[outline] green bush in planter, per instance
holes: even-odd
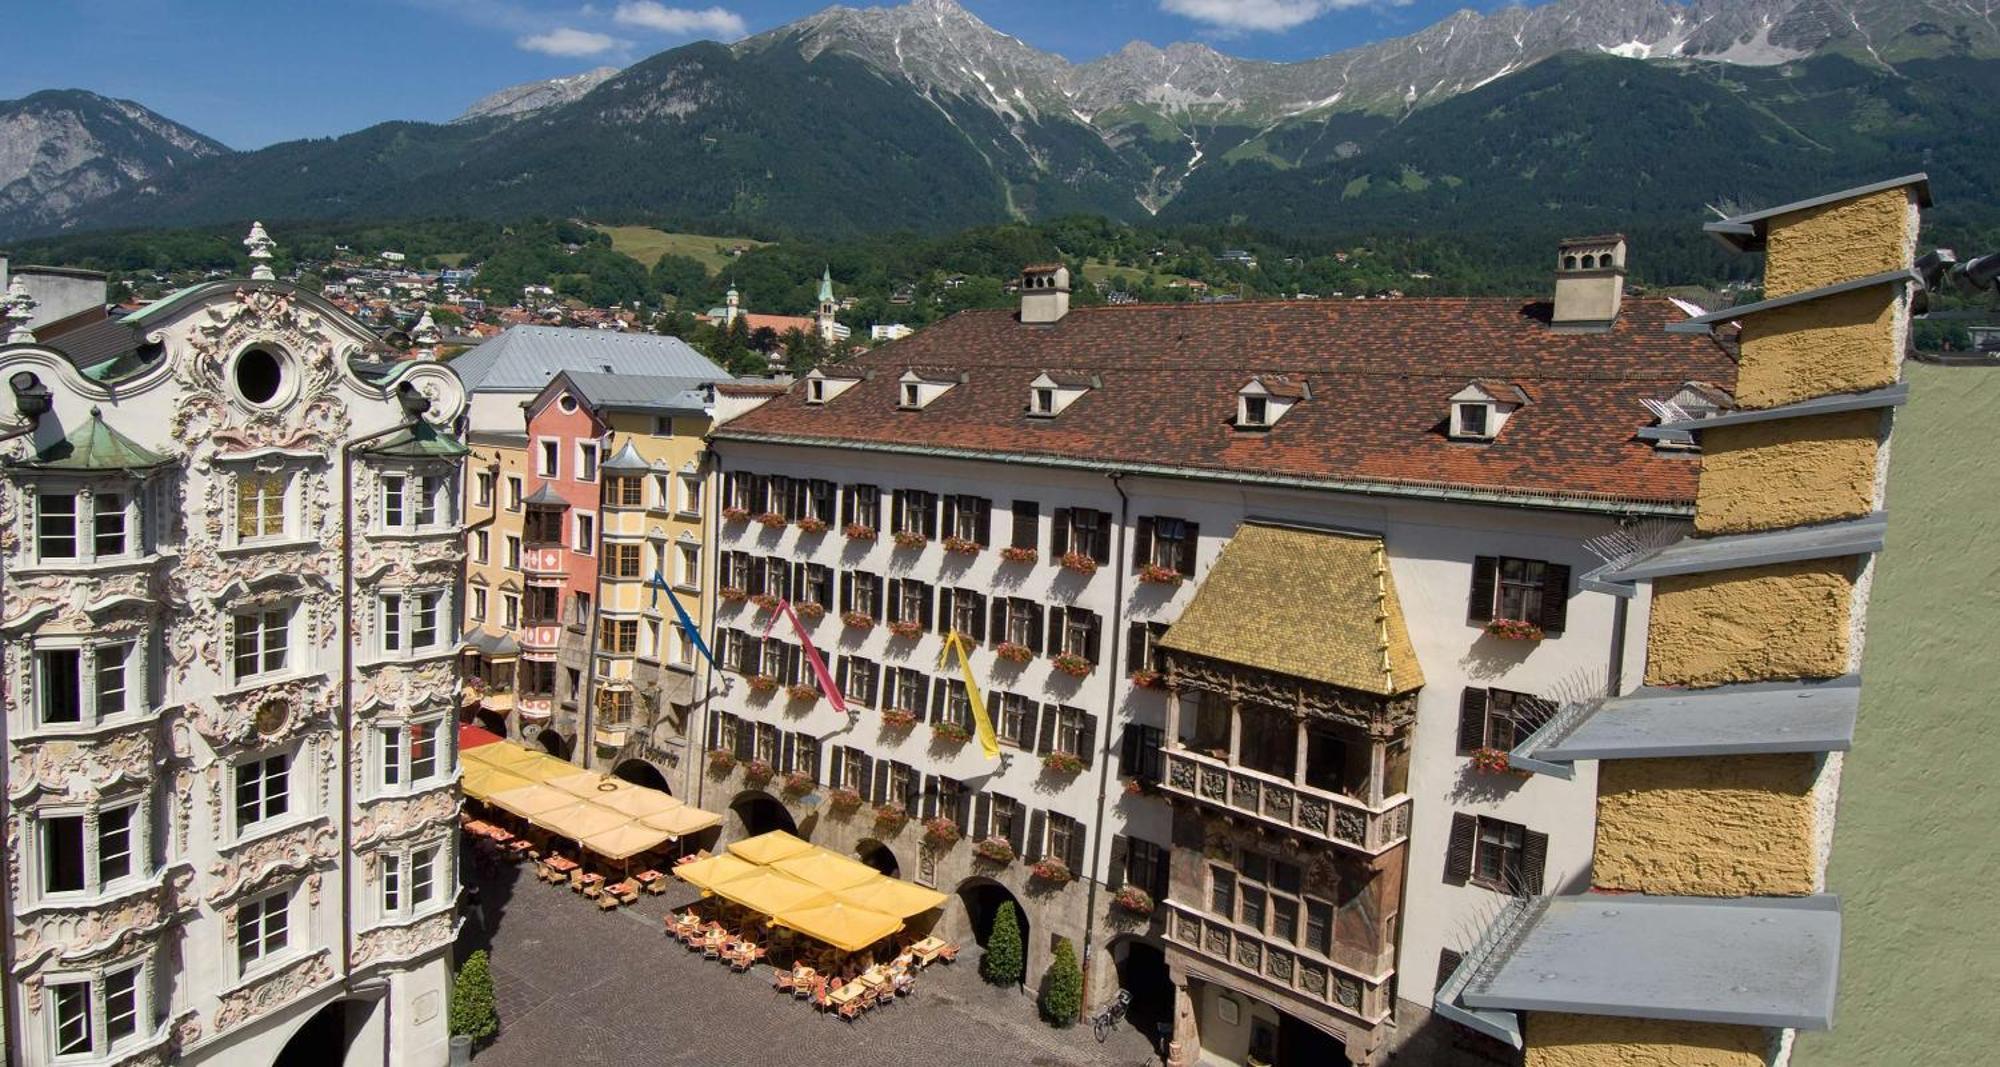
[[[1022,981],[1024,970],[1024,953],[1016,906],[1012,901],[1005,901],[998,907],[981,963],[981,975],[990,983],[997,985],[1017,985]]]
[[[1039,1005],[1042,1018],[1056,1028],[1065,1028],[1075,1023],[1081,1006],[1082,976],[1077,956],[1069,939],[1059,939],[1055,947],[1052,964],[1045,975]]]
[[[485,950],[478,950],[469,956],[455,978],[449,1006],[449,1027],[452,1034],[472,1037],[476,1042],[491,1038],[498,1030],[497,1007],[488,954]]]

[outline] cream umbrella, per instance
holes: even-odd
[[[720,880],[711,888],[714,894],[741,906],[764,915],[773,916],[783,911],[831,902],[832,898],[824,891],[767,867],[759,867],[749,872]]]
[[[762,868],[739,857],[726,853],[676,866],[672,872],[675,877],[704,891],[711,891],[720,881],[754,872]]]
[[[833,892],[834,898],[843,903],[855,905],[905,919],[942,906],[949,899],[943,894],[906,881],[881,876],[874,880]]]
[[[805,882],[830,891],[836,891],[863,884],[882,877],[876,870],[856,861],[817,846],[807,851],[780,859],[770,864],[774,868]]]
[[[591,798],[593,803],[625,814],[635,819],[642,819],[672,811],[684,806],[681,801],[666,793],[646,787],[633,786]]]
[[[509,771],[488,765],[469,765],[464,768],[461,781],[462,788],[466,794],[476,800],[487,801],[496,793],[534,784],[531,780]]]
[[[571,795],[539,783],[535,783],[494,793],[488,801],[513,815],[539,823],[542,814],[577,804],[577,799]]]
[[[723,819],[719,814],[690,806],[683,805],[655,814],[641,817],[640,821],[647,826],[665,831],[677,839],[719,825]]]
[[[631,823],[630,817],[572,797],[569,805],[544,812],[533,819],[537,824],[554,833],[580,841],[592,836]]]
[[[575,771],[572,767],[572,772],[564,776],[547,779],[547,784],[585,800],[596,801],[623,788],[633,788],[628,784],[591,771]]]
[[[792,834],[782,831],[771,831],[729,845],[727,851],[753,863],[767,865],[784,858],[811,851],[815,847]]]
[[[903,922],[891,915],[835,900],[831,903],[812,905],[791,909],[774,916],[776,923],[846,952],[857,952],[903,928]]]
[[[610,860],[622,861],[661,845],[669,836],[665,832],[647,827],[642,824],[629,822],[585,838],[580,842],[585,848]]]

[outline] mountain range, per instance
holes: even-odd
[[[1415,34],[1293,64],[1238,59],[1201,44],[1135,45],[1077,64],[995,30],[951,0],[916,0],[898,8],[834,8],[728,46],[702,41],[633,64],[497,91],[451,123],[388,122],[347,135],[236,153],[133,104],[69,90],[0,104],[0,234],[299,218],[538,214],[837,233],[899,228],[930,230],[1075,212],[1337,231],[1442,226],[1475,229],[1625,225],[1787,197],[1922,168],[1966,199],[1956,219],[1984,228],[2000,206],[1976,200],[1999,134],[1985,105],[2000,82],[2000,15],[1983,0],[1575,0],[1451,16]]]

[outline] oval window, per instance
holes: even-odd
[[[558,397],[558,405],[561,411],[565,413],[574,413],[577,409],[577,402],[571,394],[564,393]]]
[[[254,404],[266,404],[276,397],[282,384],[283,368],[277,357],[265,349],[251,349],[244,352],[237,360],[234,371],[235,384],[240,396]]]

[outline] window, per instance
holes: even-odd
[[[1044,854],[1064,861],[1076,877],[1084,877],[1083,862],[1084,829],[1080,823],[1073,818],[1051,812],[1048,816]]]
[[[555,440],[540,440],[538,444],[536,473],[542,478],[551,479],[558,477],[559,465],[559,442]]]
[[[486,530],[477,530],[472,532],[470,547],[474,563],[485,564],[490,561],[490,532]]]
[[[833,573],[830,567],[817,564],[805,564],[800,569],[800,586],[795,592],[796,603],[817,605],[823,608],[831,608],[833,604]]]
[[[1007,598],[996,603],[1002,622],[1000,632],[990,636],[995,640],[1024,646],[1038,652],[1042,646],[1041,608],[1034,601],[1021,598]]]
[[[1110,528],[1113,518],[1108,513],[1091,509],[1058,508],[1052,516],[1050,556],[1051,561],[1059,561],[1066,555],[1073,552],[1088,557],[1101,564],[1110,562]]]
[[[932,590],[924,583],[913,579],[891,580],[892,599],[891,606],[891,622],[913,622],[927,629],[931,626],[930,611],[932,600]]]
[[[868,770],[864,763],[864,754],[851,749],[837,747],[835,751],[834,770],[834,781],[837,786],[853,790],[858,793],[866,793],[868,789]]]
[[[820,776],[820,741],[802,733],[793,736],[788,740],[792,750],[791,762],[791,770],[818,781]]]
[[[127,499],[123,494],[99,492],[93,495],[93,543],[95,556],[100,559],[124,555],[127,550]]]
[[[596,442],[578,441],[578,459],[576,480],[580,482],[594,482],[597,477],[599,446]]]
[[[1471,438],[1488,438],[1492,436],[1489,430],[1489,422],[1492,409],[1490,405],[1479,403],[1460,403],[1455,406],[1455,436]]]
[[[516,512],[521,511],[523,504],[523,479],[517,475],[509,475],[506,480],[507,484],[507,510]]]
[[[774,725],[759,722],[755,727],[753,754],[754,758],[761,760],[775,767],[778,760],[778,731]]]
[[[989,540],[991,502],[983,498],[969,495],[956,495],[944,497],[944,524],[948,535],[986,547]]]
[[[1187,577],[1194,577],[1198,544],[1198,524],[1171,517],[1142,517],[1136,522],[1134,530],[1134,570],[1143,570],[1149,566]]]
[[[232,615],[233,639],[233,678],[239,683],[280,673],[288,669],[289,659],[291,608]]]
[[[907,810],[915,812],[919,795],[920,777],[913,767],[899,762],[891,762],[886,773],[888,791],[882,800],[902,805]]]
[[[39,493],[36,499],[37,518],[35,548],[40,561],[111,559],[127,555],[132,546],[129,535],[134,517],[133,498],[127,493],[99,491],[88,495],[88,512],[83,510],[84,496],[68,493]]]
[[[947,602],[950,606],[949,628],[975,642],[983,640],[986,620],[986,601],[983,595],[971,589],[954,589],[949,591]]]
[[[903,383],[902,390],[902,406],[906,408],[920,408],[921,391],[919,383]]]
[[[503,615],[502,622],[505,629],[511,630],[519,628],[521,620],[521,599],[519,595],[511,592],[503,592],[502,596],[503,606]]]
[[[1039,507],[1037,501],[1025,500],[1015,500],[1012,505],[1012,534],[1009,546],[1020,549],[1035,550],[1039,545]]]
[[[1544,561],[1506,557],[1477,557],[1474,562],[1468,620],[1477,625],[1498,619],[1529,622],[1539,627],[1545,635],[1559,634],[1565,627],[1570,576],[1569,566]]]
[[[1028,697],[1011,693],[1002,693],[999,697],[999,714],[996,724],[996,732],[1001,743],[1017,747],[1028,747],[1034,743],[1034,725],[1038,709],[1037,703]]]
[[[488,616],[488,602],[489,592],[484,586],[474,586],[470,588],[471,598],[470,610],[471,620],[484,622]]]
[[[920,535],[928,539],[936,537],[937,494],[915,490],[896,490],[892,497],[892,513],[893,533]]]
[[[563,622],[560,589],[552,586],[530,586],[526,592],[526,620],[529,625],[556,625]]]
[[[1055,410],[1055,390],[1051,388],[1038,388],[1033,390],[1033,413],[1037,415],[1053,415]]]
[[[843,576],[843,586],[846,602],[842,610],[856,612],[872,618],[880,618],[883,585],[880,577],[866,572],[852,572]]]
[[[139,670],[138,642],[119,643],[36,649],[33,656],[34,705],[38,724],[46,726],[83,725],[139,709],[133,684]]]
[[[808,403],[815,404],[824,404],[826,397],[825,381],[820,379],[813,379],[808,381]]]
[[[928,679],[921,671],[908,668],[892,668],[890,678],[889,706],[914,713],[921,717],[925,709]]]
[[[574,517],[574,531],[573,550],[582,555],[593,554],[595,542],[595,523],[594,516],[588,513],[577,513]]]
[[[1530,620],[1540,617],[1542,592],[1546,565],[1539,561],[1504,558],[1500,561],[1499,576],[1499,592],[1495,612],[1502,618]]]
[[[641,545],[630,543],[607,545],[610,576],[616,578],[635,579],[641,577]]]
[[[848,702],[863,707],[873,707],[876,701],[881,667],[872,661],[856,657],[849,656],[841,658],[839,683],[843,695]]]
[[[642,507],[644,503],[645,478],[636,476],[615,476],[607,478],[606,499],[615,506],[630,508]]]
[[[1242,397],[1241,425],[1245,427],[1263,427],[1269,425],[1268,412],[1268,399],[1263,397]]]
[[[489,508],[493,505],[494,489],[494,475],[487,471],[476,472],[475,479],[475,506]]]
[[[1058,707],[1052,713],[1054,719],[1053,750],[1082,757],[1087,759],[1093,738],[1089,736],[1092,726],[1091,717],[1078,709],[1067,707]]]
[[[691,473],[679,475],[681,489],[681,501],[680,512],[684,514],[697,515],[701,514],[703,486],[699,476]]]
[[[236,830],[240,834],[257,825],[279,817],[289,812],[289,772],[291,757],[287,752],[237,764],[234,769],[234,783]]]
[[[382,523],[385,528],[399,529],[405,526],[406,504],[406,477],[398,475],[390,475],[382,477]]]
[[[638,619],[604,619],[600,633],[600,644],[602,651],[613,654],[626,655],[636,654],[638,647]]]
[[[288,944],[290,891],[285,890],[251,900],[238,907],[235,926],[239,972],[246,974],[282,953]]]
[[[442,647],[444,632],[444,594],[440,591],[384,594],[380,596],[381,650],[383,654],[403,657],[437,651]]]
[[[77,499],[75,495],[43,493],[38,498],[38,554],[42,560],[75,559],[78,554],[78,526]]]
[[[448,753],[443,750],[444,740],[440,735],[440,725],[435,719],[379,728],[377,732],[379,756],[379,782],[382,786],[418,788],[443,775],[448,769]]]
[[[47,986],[53,1010],[50,1017],[52,1051],[55,1056],[104,1057],[126,1046],[138,1036],[146,965],[141,961],[110,971],[98,978],[52,979]]]
[[[507,533],[504,537],[505,557],[505,565],[507,569],[519,571],[522,567],[522,540],[520,536]]]
[[[848,487],[844,502],[845,509],[844,520],[846,524],[865,527],[871,530],[881,530],[880,490],[877,486],[856,484]]]
[[[1510,891],[1520,883],[1525,827],[1493,819],[1479,818],[1474,858],[1473,881],[1488,888]]]
[[[98,817],[98,882],[100,886],[112,884],[133,873],[135,860],[134,849],[134,820],[138,805],[134,804],[101,810]]]
[[[678,546],[679,568],[676,581],[678,585],[689,588],[698,588],[701,568],[701,549],[699,545],[682,544]]]
[[[1075,607],[1051,608],[1055,630],[1056,651],[1061,654],[1077,656],[1095,664],[1098,658],[1101,623],[1096,613]]]
[[[628,688],[615,689],[607,687],[601,687],[598,692],[598,701],[599,721],[602,726],[613,727],[625,725],[631,721],[633,691]]]
[[[1470,882],[1483,888],[1510,894],[1535,895],[1542,893],[1548,845],[1547,835],[1530,830],[1520,824],[1455,812],[1452,817],[1444,880],[1447,884],[1462,885]]]
[[[1479,748],[1510,750],[1546,721],[1555,709],[1550,703],[1534,696],[1502,690],[1468,688],[1463,691],[1458,743],[1459,754],[1466,755]]]

